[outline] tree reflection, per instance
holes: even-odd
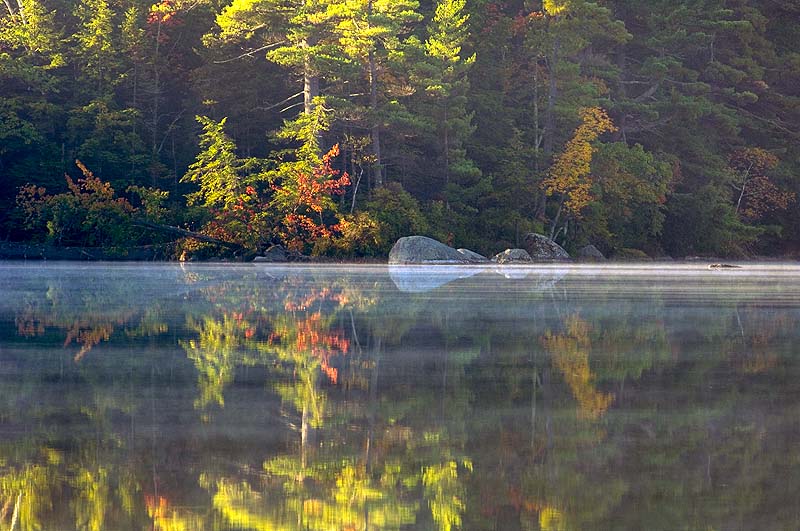
[[[586,284],[544,291],[517,280],[475,275],[426,292],[401,292],[384,275],[342,276],[315,269],[217,278],[199,268],[180,280],[189,289],[142,304],[132,291],[93,296],[58,283],[27,293],[13,314],[0,313],[10,336],[0,352],[0,430],[0,529],[225,529],[342,530],[571,529],[796,528],[793,495],[800,490],[799,408],[793,399],[800,387],[794,349],[800,314],[794,307],[768,307],[756,290],[737,290],[728,299],[715,290],[701,304],[677,305],[673,291],[652,288],[644,298],[619,296],[619,286],[604,286],[585,298]],[[75,363],[75,350],[91,343],[96,349]]]
[[[589,352],[591,345],[589,334],[590,328],[587,322],[574,315],[567,318],[565,324],[566,330],[565,334],[555,335],[548,330],[543,337],[542,342],[553,357],[553,364],[562,374],[578,403],[579,410],[578,414],[579,418],[597,419],[603,416],[614,399],[612,394],[600,392],[595,387],[596,376],[591,372],[589,365]]]

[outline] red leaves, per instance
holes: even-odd
[[[320,238],[332,236],[338,229],[337,225],[326,224],[324,220],[325,210],[331,210],[335,208],[330,196],[343,194],[350,181],[348,174],[332,168],[332,160],[339,155],[339,147],[337,143],[322,158],[320,164],[312,169],[310,173],[299,171],[283,180],[280,185],[271,185],[276,194],[275,203],[285,212],[281,220],[282,230],[281,237],[289,249],[301,252],[305,247]]]
[[[150,24],[175,25],[180,22],[175,17],[178,12],[178,8],[173,0],[163,0],[160,2],[152,5],[148,14],[147,23]]]

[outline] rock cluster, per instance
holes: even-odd
[[[468,249],[455,249],[429,237],[416,235],[400,238],[391,249],[389,256],[389,264],[477,264],[489,262],[487,258]],[[529,233],[524,237],[525,249],[508,249],[494,256],[491,261],[500,264],[540,261],[570,261],[570,255],[559,245],[545,236],[534,233]]]
[[[389,254],[389,264],[464,264],[486,262],[486,258],[474,252],[464,249],[458,250],[431,238],[423,236],[407,236],[399,239],[392,248]]]

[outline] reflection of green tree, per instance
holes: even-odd
[[[198,384],[200,396],[195,401],[195,408],[204,409],[213,404],[224,406],[223,389],[233,381],[235,366],[244,362],[240,352],[242,335],[241,324],[226,314],[222,319],[218,320],[208,316],[199,321],[189,318],[187,328],[198,334],[198,338],[179,342],[186,352],[189,359],[193,361],[198,373]]]
[[[422,480],[433,518],[440,531],[449,531],[454,528],[460,528],[462,524],[462,515],[466,508],[465,503],[465,487],[459,480],[458,465],[454,460],[425,467],[422,474]],[[464,466],[471,471],[472,466],[470,461],[465,461]]]
[[[24,531],[42,529],[41,521],[47,511],[52,510],[53,490],[55,480],[53,467],[60,460],[60,456],[57,452],[49,451],[46,456],[46,462],[42,464],[26,464],[19,468],[10,467],[4,462],[0,463],[0,500],[3,504],[0,514],[0,529],[20,529]]]

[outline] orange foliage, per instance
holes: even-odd
[[[773,210],[785,210],[795,198],[795,193],[779,188],[766,175],[778,165],[778,158],[768,151],[758,148],[744,148],[733,152],[729,158],[729,166],[733,175],[734,181],[732,185],[738,195],[736,211],[744,218],[748,220],[756,220]]]
[[[332,331],[326,330],[326,326],[322,319],[322,313],[318,311],[307,316],[303,319],[293,320],[275,329],[269,338],[269,342],[283,342],[285,346],[296,352],[307,352],[313,357],[319,360],[321,370],[334,385],[338,382],[338,370],[330,365],[331,358],[340,355],[346,355],[350,348],[350,343],[341,331]]]
[[[175,18],[178,12],[178,7],[174,0],[161,0],[161,1],[151,6],[148,14],[147,23],[150,24],[177,24],[178,22],[176,18]]]
[[[589,332],[590,328],[587,322],[576,316],[572,316],[566,321],[567,330],[565,335],[554,335],[549,332],[543,337],[543,342],[548,351],[552,354],[554,364],[562,374],[579,405],[578,417],[588,419],[598,419],[604,415],[614,398],[611,394],[599,392],[595,387],[594,381],[596,377],[592,373],[589,365],[588,352],[590,348]]]
[[[339,155],[339,147],[337,143],[322,158],[321,164],[312,169],[311,173],[298,172],[290,178],[285,179],[280,185],[272,185],[272,189],[275,193],[274,203],[283,211],[281,237],[289,249],[300,252],[308,244],[320,238],[333,236],[339,230],[337,225],[327,226],[323,221],[323,211],[334,207],[330,196],[343,194],[350,181],[348,174],[332,168],[332,159]]]
[[[152,518],[157,519],[166,517],[168,515],[169,503],[167,499],[161,496],[156,497],[152,495],[145,495],[145,504],[148,514]]]
[[[347,295],[341,292],[337,292],[328,287],[317,290],[314,290],[308,295],[298,301],[287,299],[284,303],[284,307],[286,311],[305,311],[315,303],[321,301],[332,301],[336,302],[341,306],[346,305],[349,301]]]
[[[592,185],[592,180],[589,174],[591,166],[592,156],[595,150],[592,144],[602,133],[616,131],[615,127],[605,111],[598,107],[582,108],[579,113],[582,123],[576,130],[572,138],[566,145],[564,150],[556,159],[542,185],[547,195],[562,194],[565,199],[565,206],[568,212],[578,218],[581,210],[593,200],[590,192]]]
[[[63,345],[64,349],[74,343],[80,345],[80,349],[74,356],[74,361],[78,362],[95,346],[102,342],[109,340],[116,327],[124,325],[132,316],[134,312],[129,312],[113,318],[100,315],[94,316],[88,315],[79,320],[65,322],[46,314],[40,315],[34,308],[27,308],[15,318],[18,333],[24,337],[30,337],[43,336],[47,327],[54,327],[67,332]]]

